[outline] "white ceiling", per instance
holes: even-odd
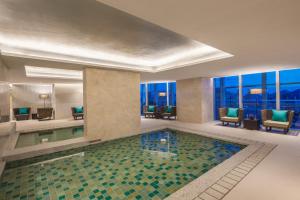
[[[147,21],[147,22],[107,7],[100,3],[93,4],[91,0],[73,0],[79,3],[88,2],[100,7],[110,16],[100,28],[106,27],[105,36],[112,42],[119,38],[125,39],[120,43],[107,43],[106,46],[115,45],[114,50],[119,49],[126,52],[139,52],[141,56],[146,51],[140,51],[144,46],[153,44],[155,48],[144,48],[148,53],[157,51],[157,55],[161,55],[159,49],[170,48],[176,49],[176,45],[188,44],[192,41],[199,41],[234,55],[234,57],[223,59],[156,73],[142,72],[142,80],[174,80],[195,77],[210,77],[259,72],[285,68],[295,68],[300,67],[299,47],[300,43],[299,37],[300,33],[300,0],[228,0],[224,1],[216,0],[105,0],[99,1]],[[35,15],[27,11],[38,8],[42,3],[49,1],[31,0],[4,0],[0,3],[7,2],[13,5],[23,1],[20,15],[16,20],[22,24],[17,28],[24,31],[33,30],[41,27],[48,31],[47,26],[53,26],[58,19],[47,21],[45,17],[34,22],[39,26],[30,27]],[[54,28],[71,36],[73,33],[77,37],[83,34],[89,26],[68,26],[66,22],[74,22],[72,18],[74,14],[68,7],[60,7],[67,12],[61,12],[47,13],[53,18],[64,16],[64,20],[58,23]],[[33,64],[43,67],[55,67],[61,68],[64,64],[60,63],[56,66],[56,62],[45,62],[41,60],[35,61],[31,59],[15,58],[8,56],[2,56],[7,65],[12,65],[11,69],[15,71],[20,68],[23,74],[25,64]],[[132,29],[115,29],[114,26],[120,25],[124,27],[130,23],[133,29],[136,21],[146,28],[141,30],[145,36],[149,36],[150,40],[139,39],[138,46],[142,48],[126,48],[127,45],[134,46],[130,40],[126,39],[126,34]],[[167,39],[159,40],[160,31],[174,36],[171,44]],[[85,67],[80,65],[66,64],[68,68]],[[78,14],[76,20],[80,19],[82,12],[87,13],[89,9],[83,11]],[[22,25],[25,19],[31,19],[26,26]],[[71,37],[63,37],[68,41],[72,44]],[[5,17],[2,12],[0,20],[5,21]],[[148,30],[149,26],[155,29],[154,33]],[[92,38],[82,37],[82,42]],[[100,20],[95,13],[95,22]],[[126,20],[118,20],[126,15]],[[109,38],[111,31],[115,37]],[[61,34],[55,39],[62,39]],[[151,33],[157,36],[151,38]],[[27,1],[35,4],[26,4]],[[134,24],[128,19],[134,20]],[[77,44],[83,44],[79,40]],[[10,28],[15,25],[10,24]],[[70,29],[65,29],[66,25]],[[178,35],[173,35],[175,31]],[[58,17],[55,14],[60,13]],[[65,30],[72,30],[71,32]]]
[[[190,38],[221,49],[234,55],[234,57],[216,61],[199,64],[192,67],[182,68],[154,74],[143,74],[143,79],[178,79],[201,76],[211,77],[244,73],[253,73],[261,71],[268,71],[276,69],[300,67],[300,1],[298,0],[188,0],[103,0],[99,0],[102,2],[156,24],[168,29],[186,36]]]

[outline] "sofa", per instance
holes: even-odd
[[[223,126],[226,125],[230,125],[228,124],[233,123],[235,127],[240,126],[243,120],[243,109],[239,108],[219,108],[219,115],[220,121],[221,121]]]
[[[288,133],[293,121],[294,113],[294,111],[290,110],[285,111],[283,110],[267,110],[265,109],[261,111],[262,121],[262,125],[265,126],[266,130],[267,131],[271,131],[273,127],[274,128],[283,129],[284,133]]]

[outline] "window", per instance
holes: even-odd
[[[176,82],[169,82],[168,85],[168,89],[169,95],[168,93],[169,97],[169,105],[172,106],[176,106]]]
[[[238,76],[230,76],[232,77],[228,77],[216,78],[214,80],[214,92],[215,100],[214,105],[215,110],[214,115],[215,113],[215,119],[219,119],[218,109],[222,107],[239,107],[239,83]]]
[[[140,106],[141,114],[143,114],[143,108],[146,104],[146,84],[140,84]]]
[[[300,69],[296,69],[294,70],[288,70],[280,71],[279,75],[280,77],[280,108],[284,110],[294,110],[295,114],[293,121],[292,128],[300,129],[300,119],[299,115],[300,111],[300,78],[299,80],[300,74]]]
[[[267,73],[262,73],[243,75],[242,78],[242,91],[243,101],[244,117],[247,118],[250,116],[254,116],[259,119],[261,119],[261,109],[276,109],[276,72],[269,72]]]
[[[143,109],[144,105],[155,105],[159,107],[165,106],[167,105],[176,106],[176,82],[162,82],[158,83],[144,83],[140,84],[140,103],[141,115],[143,115]]]
[[[164,106],[167,105],[167,84],[165,83],[149,83],[148,86],[148,105]]]

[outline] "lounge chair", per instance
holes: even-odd
[[[173,117],[176,119],[176,106],[165,106],[161,108],[160,116],[164,119],[166,116],[169,120],[172,116]]]
[[[220,121],[222,121],[222,125],[224,126],[226,122],[226,125],[229,125],[229,123],[234,123],[235,127],[240,126],[243,120],[243,109],[239,108],[219,108],[219,113]]]
[[[84,109],[81,105],[80,107],[73,107],[71,108],[72,112],[72,117],[73,115],[74,120],[83,119],[84,119]]]
[[[47,120],[51,120],[53,115],[53,108],[37,108],[37,117],[39,121]]]
[[[155,118],[157,115],[157,106],[151,105],[147,106],[145,106],[143,107],[143,111],[145,118],[151,117],[149,118]]]
[[[271,131],[273,127],[274,128],[283,129],[284,131],[284,133],[288,133],[289,130],[292,124],[293,119],[294,115],[294,111],[288,110],[290,111],[276,110],[262,110],[261,113],[262,119],[262,123],[264,127],[265,125],[266,131]]]
[[[13,110],[15,118],[17,121],[26,120],[28,120],[30,116],[31,110],[31,108],[29,107],[23,107],[21,108],[14,108]]]

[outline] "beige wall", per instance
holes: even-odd
[[[84,95],[85,117],[85,133],[88,138],[93,139],[98,139],[107,140],[129,136],[140,132],[140,100],[140,74],[135,72],[87,68],[84,72]]]
[[[72,118],[71,106],[72,107],[79,106],[83,106],[83,85],[81,84],[55,84],[54,87],[54,92],[55,100],[54,98],[55,104],[54,102],[55,108],[55,112],[56,110],[55,117],[57,119]]]
[[[52,107],[52,101],[51,97],[52,93],[52,84],[13,84],[12,87],[12,95],[13,103],[12,107],[14,108],[23,107],[31,107],[31,113],[35,113],[37,112],[37,108],[43,108],[44,106],[44,100],[40,99],[39,96],[41,94],[48,94],[51,96],[45,102],[46,107]]]
[[[7,75],[7,71],[6,67],[3,62],[0,56],[0,81],[6,81],[7,80],[6,73]]]
[[[195,123],[202,123],[213,120],[213,93],[212,82],[210,78],[194,78],[192,79],[178,80],[176,85],[177,89],[177,116],[179,121]]]
[[[0,83],[0,116],[3,116],[1,117],[0,118],[0,122],[6,121],[9,120],[10,110],[10,87],[8,83]]]
[[[202,123],[212,121],[214,118],[214,112],[213,105],[214,107],[213,94],[213,79],[211,78],[201,78],[201,88],[202,94],[201,98],[202,118]]]

